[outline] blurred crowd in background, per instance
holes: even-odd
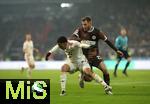
[[[62,3],[62,1],[67,2],[67,0],[56,0],[55,2],[51,0],[20,0],[18,3],[18,0],[14,0],[10,2],[10,0],[1,0],[0,3],[0,60],[23,60],[23,55],[22,48],[26,33],[32,33],[32,38],[34,42],[35,47],[39,49],[42,55],[39,56],[38,60],[40,60],[50,48],[56,44],[56,39],[60,36],[64,35],[66,36],[70,36],[80,24],[80,19],[84,16],[92,16],[94,26],[107,33],[108,38],[113,42],[117,36],[120,28],[123,27],[127,28],[128,32],[129,42],[129,51],[133,58],[143,58],[145,59],[150,57],[150,0],[69,0],[68,4]],[[102,40],[99,44],[100,48],[101,55],[106,59],[114,58],[114,53],[112,49],[108,47]],[[64,55],[59,54],[53,59],[59,60],[63,59]]]

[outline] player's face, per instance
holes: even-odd
[[[89,21],[82,21],[82,26],[84,30],[84,31],[88,31],[90,29],[92,25],[91,21],[87,22]]]
[[[124,36],[126,36],[126,32],[127,33],[125,29],[122,29],[121,31],[121,35]]]
[[[59,47],[63,50],[65,50],[67,47],[67,42],[63,43],[58,43]]]
[[[29,34],[26,35],[26,40],[29,41],[31,40],[31,35]]]

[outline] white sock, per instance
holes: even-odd
[[[27,67],[22,67],[22,69],[27,70],[29,68]]]
[[[78,78],[80,82],[82,80],[81,75],[81,73],[79,73]]]
[[[97,83],[100,83],[104,86],[102,87],[108,86],[104,81],[99,75],[96,74],[95,73],[94,78]]]
[[[60,74],[60,79],[61,83],[60,81],[61,85],[61,91],[66,91],[66,85],[67,75],[66,74],[62,74],[61,76]]]
[[[27,71],[27,77],[30,78],[31,78],[32,69],[29,68]]]

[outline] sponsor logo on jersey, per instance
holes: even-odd
[[[97,43],[94,41],[84,40],[80,42],[83,43],[91,45],[95,45]]]
[[[96,38],[95,34],[94,36],[93,34],[92,39],[95,40]]]

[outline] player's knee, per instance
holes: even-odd
[[[101,67],[101,72],[102,70],[103,74],[109,74],[106,68],[107,67]]]
[[[109,74],[105,65],[102,61],[101,63],[100,63],[98,68],[102,70],[101,71],[105,74]]]
[[[31,69],[34,69],[35,67],[35,65],[33,64],[31,64],[29,65]]]
[[[92,72],[90,68],[86,68],[83,70],[85,74],[90,75],[92,75]]]
[[[35,67],[35,65],[32,65],[32,69],[36,68]]]
[[[116,64],[119,64],[121,62],[119,61],[118,60]]]
[[[68,72],[70,69],[70,67],[66,64],[64,64],[61,69],[61,72]]]
[[[130,61],[131,61],[131,57],[128,57],[127,60]]]

